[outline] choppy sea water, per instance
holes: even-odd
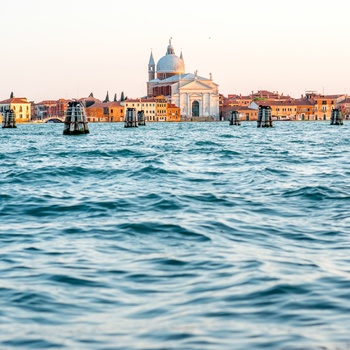
[[[273,129],[256,129],[256,123],[246,123],[239,127],[221,123],[155,123],[142,127],[125,129],[122,124],[90,124],[90,135],[62,136],[63,124],[19,125],[17,129],[1,129],[0,136],[0,349],[278,349],[350,349],[350,123],[340,126],[330,126],[328,122],[275,122]]]

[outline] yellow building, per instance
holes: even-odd
[[[163,96],[161,95],[154,98],[154,99],[156,103],[156,108],[155,113],[156,121],[160,121],[162,122],[167,121],[167,104],[168,106],[167,99]]]
[[[13,110],[16,119],[16,123],[23,123],[30,122],[31,120],[31,103],[27,101],[27,98],[18,98],[14,97],[6,100],[0,101],[0,113],[3,117],[5,111],[8,110]]]
[[[128,108],[135,108],[136,113],[143,110],[144,112],[146,122],[181,122],[180,108],[172,104],[168,103],[166,97],[162,95],[156,97],[152,98],[146,98],[127,100],[124,101],[124,111],[125,115]]]
[[[136,112],[136,113],[143,110],[146,122],[150,122],[157,121],[155,116],[156,112],[156,103],[154,99],[152,98],[145,98],[143,99],[129,99],[124,101],[124,115],[126,115],[126,110],[129,108],[135,108]]]
[[[296,101],[294,100],[283,100],[279,101],[256,101],[251,104],[250,107],[255,104],[258,106],[267,106],[271,107],[271,114],[273,119],[278,120],[296,120],[297,118],[298,105]]]

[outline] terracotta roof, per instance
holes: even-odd
[[[335,95],[315,95],[314,98],[317,99],[335,99],[339,97],[344,96],[343,94],[339,94]]]
[[[15,98],[5,99],[7,100],[0,101],[0,104],[18,103],[20,104],[21,103],[31,103],[29,102],[28,102],[26,98],[19,98],[13,97]]]
[[[102,102],[98,103],[95,103],[92,105],[86,108],[87,109],[101,108],[112,107],[119,107],[121,106],[120,102]]]
[[[250,108],[246,106],[229,106],[227,107],[223,107],[222,110],[223,112],[240,111],[257,111],[257,109]]]
[[[350,103],[350,97],[347,97],[347,98],[343,100],[340,102],[338,103],[341,104],[346,103]]]
[[[52,104],[56,104],[59,102],[56,100],[43,100],[43,101],[35,103],[35,105],[41,105]]]
[[[313,106],[315,104],[314,101],[304,98],[300,99],[297,99],[296,101],[297,105],[305,105],[309,106],[311,105]]]
[[[88,96],[90,97],[84,97],[77,100],[80,101],[95,101],[95,103],[97,102],[101,102],[101,100],[93,97]]]
[[[296,106],[299,104],[294,100],[283,100],[279,101],[277,100],[274,100],[270,101],[254,101],[257,105],[268,106]]]
[[[138,103],[142,103],[155,102],[155,99],[153,98],[142,98],[140,99],[130,99],[123,101],[125,102]]]

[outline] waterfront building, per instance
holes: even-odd
[[[124,107],[125,111],[129,108],[135,108],[136,113],[140,111],[144,111],[145,118],[146,122],[177,122],[181,121],[180,114],[180,108],[173,104],[168,103],[167,99],[164,95],[160,95],[152,98],[129,99],[124,101]]]
[[[227,98],[224,98],[223,101],[223,107],[232,106],[248,106],[252,101],[253,100],[251,95],[247,95],[245,96],[241,94],[237,95],[238,94],[228,94]]]
[[[158,120],[159,121],[163,121],[163,122],[167,120],[167,99],[162,95],[161,95],[154,98],[156,103],[155,115]]]
[[[332,115],[332,110],[339,107],[337,105],[346,99],[346,95],[342,94],[332,95],[326,95],[313,93],[309,96],[314,100],[315,104],[315,120],[330,120]]]
[[[300,99],[296,99],[297,107],[297,114],[296,119],[299,120],[304,121],[308,121],[315,120],[315,103],[313,99],[309,97],[305,96],[302,95]]]
[[[255,94],[252,90],[251,96],[250,94],[252,100],[258,101],[262,100],[267,101],[282,101],[280,100],[288,101],[292,99],[289,95],[279,94],[278,91],[273,91],[273,92],[266,90],[258,90]]]
[[[100,103],[102,102],[101,100],[94,97],[92,92],[88,97],[86,97],[80,98],[78,101],[82,102],[84,107],[86,108],[91,106],[92,105],[96,103]]]
[[[173,104],[168,104],[167,107],[167,121],[170,122],[180,122],[181,120],[180,112],[180,108]]]
[[[44,100],[40,102],[32,104],[33,111],[32,112],[32,120],[39,120],[44,121],[51,118],[57,118],[63,120],[65,117],[69,101],[65,99],[60,99],[56,100]]]
[[[90,105],[89,107],[85,108],[88,123],[89,122],[123,122],[125,119],[124,106],[119,102],[107,102],[105,103],[101,102],[97,102]]]
[[[210,78],[199,76],[197,71],[193,73],[186,73],[184,59],[181,51],[180,56],[175,55],[175,52],[170,39],[165,56],[161,57],[156,66],[154,60],[153,53],[151,53],[148,65],[147,97],[155,97],[161,95],[165,96],[168,103],[173,104],[180,108],[181,117],[185,120],[198,120],[200,117],[210,119],[219,119],[219,101],[218,84],[214,83],[210,73]]]
[[[1,101],[0,102],[0,113],[3,117],[4,116],[4,112],[8,110],[13,110],[14,115],[15,115],[16,124],[30,122],[31,118],[31,103],[27,101],[27,98],[21,97],[22,98],[13,97],[8,99]]]
[[[230,120],[231,114],[233,112],[237,112],[240,121],[257,121],[258,119],[258,108],[253,108],[246,106],[226,106],[222,108],[221,113],[221,120],[226,121]]]
[[[350,117],[350,97],[349,97],[346,95],[345,99],[342,101],[338,103],[339,108],[343,114],[344,116],[344,118],[349,119]]]
[[[267,107],[271,107],[271,115],[274,120],[297,120],[297,114],[298,106],[296,101],[292,99],[287,100],[278,100],[270,101],[262,100],[254,101],[248,106],[251,108],[256,109],[260,106]]]
[[[142,110],[144,111],[145,118],[146,122],[158,121],[156,119],[156,102],[154,98],[140,98],[138,99],[128,99],[124,101],[124,111],[125,111],[129,108],[135,108],[136,112],[136,113]]]
[[[288,101],[294,99],[288,95],[280,94],[276,91],[271,92],[267,90],[259,90],[255,93],[252,91],[250,95],[234,94],[228,94],[226,98],[224,96],[222,105],[223,107],[228,106],[248,106],[253,101]]]

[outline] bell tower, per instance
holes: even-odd
[[[149,78],[148,76],[149,80],[148,78],[149,81],[155,79],[155,64],[152,51],[151,52],[150,57],[148,65],[148,72]]]

